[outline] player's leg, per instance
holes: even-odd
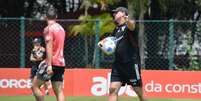
[[[45,82],[36,78],[38,77],[36,75],[33,79],[33,83],[32,90],[35,97],[37,101],[44,101],[44,97],[40,89],[40,86]]]
[[[44,88],[45,86],[45,94],[48,95],[49,95],[49,89],[48,91],[49,87],[49,81],[45,81]]]
[[[34,64],[33,65],[31,69],[31,77],[32,85],[31,89],[34,96],[37,101],[43,101],[44,98],[40,90],[40,86],[41,86],[43,82],[39,80],[37,80],[37,76],[36,75],[38,69],[37,65],[38,66],[36,63]]]
[[[132,86],[134,91],[135,91],[138,96],[140,100],[141,101],[146,101],[143,95],[142,83],[141,74],[140,64],[135,64],[133,65],[132,63],[130,64],[132,68],[130,73],[131,73],[129,77],[130,77],[130,81],[129,79],[131,86]]]
[[[120,88],[122,84],[121,82],[111,82],[109,90],[109,101],[118,101],[118,93]]]
[[[133,87],[134,90],[138,96],[140,100],[141,101],[148,101],[144,98],[143,94],[143,90],[142,87]]]
[[[122,85],[122,81],[120,76],[121,72],[119,68],[121,68],[121,64],[117,62],[114,62],[112,65],[111,80],[111,82],[109,90],[109,101],[118,101],[118,94],[119,90]]]
[[[63,82],[59,81],[52,81],[52,84],[53,90],[56,96],[57,100],[58,101],[64,101],[65,99],[65,97],[63,91]]]
[[[33,90],[33,80],[36,75],[37,70],[37,66],[36,68],[33,64],[30,72],[30,77],[32,85],[31,84],[32,95],[34,95]]]
[[[53,73],[54,73],[52,77],[51,78],[52,87],[57,99],[57,101],[64,101],[65,99],[64,93],[63,90],[63,80],[65,68],[63,67],[61,67],[53,66]]]

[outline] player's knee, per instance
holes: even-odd
[[[62,83],[58,82],[52,82],[53,89],[56,94],[57,95],[63,92]]]
[[[40,88],[37,81],[36,80],[32,82],[32,84],[31,88],[33,91],[34,92],[40,89]]]
[[[32,86],[31,88],[34,95],[37,96],[38,94],[38,90],[40,89],[36,86]]]
[[[116,88],[109,88],[109,94],[112,95],[117,95],[118,93]]]
[[[32,91],[33,90],[39,89],[38,88],[34,83],[31,87]]]
[[[62,91],[62,89],[60,88],[56,88],[55,91],[57,94],[61,93]]]

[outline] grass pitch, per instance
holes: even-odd
[[[35,101],[35,100],[33,96],[0,96],[0,101]],[[66,101],[107,101],[107,97],[66,97]],[[200,101],[200,99],[148,99],[148,101]],[[127,97],[120,97],[119,101],[140,101],[137,98]],[[45,99],[45,101],[56,101],[56,98],[53,96],[46,96]]]

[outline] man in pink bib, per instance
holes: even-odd
[[[65,32],[62,26],[55,21],[57,17],[56,11],[52,8],[50,8],[47,12],[46,16],[47,18],[47,25],[44,30],[44,36],[46,47],[46,57],[45,61],[47,66],[47,69],[46,70],[48,75],[51,75],[50,79],[52,84],[53,90],[56,96],[57,100],[58,101],[64,101],[65,99],[63,91],[63,83],[65,67],[64,53],[63,55],[64,48]],[[42,80],[38,78],[33,82],[38,86],[33,87],[35,92],[34,92],[36,100],[39,101],[44,101],[44,98],[41,92],[38,88]]]

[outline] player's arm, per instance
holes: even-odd
[[[42,48],[42,52],[45,52],[45,48],[43,46]]]
[[[52,32],[51,31],[47,31],[49,32],[45,33],[45,37],[46,49],[46,61],[48,66],[47,70],[49,73],[49,74],[53,73],[52,70],[52,49],[53,51],[52,47],[53,49],[52,44],[53,46],[52,42],[53,44],[53,39]]]
[[[30,59],[30,61],[36,61],[36,60],[33,55],[34,54],[31,54]]]
[[[52,39],[47,41],[46,42],[46,54],[47,60],[46,59],[47,62],[47,66],[48,64],[47,70],[48,74],[52,74],[53,73],[52,66]]]
[[[127,15],[125,18],[126,18],[126,22],[129,30],[132,31],[134,31],[135,27],[135,20],[130,19]]]
[[[30,57],[30,61],[36,61],[36,60],[33,55],[33,51],[32,50]]]
[[[52,39],[51,39],[47,41],[46,42],[46,51],[47,63],[48,67],[52,66]],[[50,69],[52,68],[47,68]]]

